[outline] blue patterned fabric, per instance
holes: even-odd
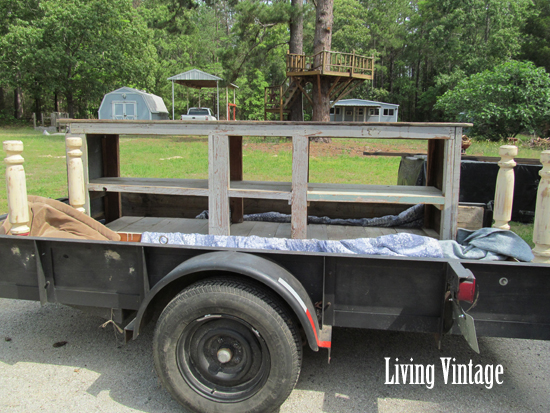
[[[442,258],[443,254],[438,241],[434,239],[413,234],[403,233],[392,234],[373,238],[364,238],[336,241],[332,240],[269,238],[254,236],[221,236],[196,234],[144,232],[141,239],[143,243],[214,247],[269,250],[353,254],[422,257]]]

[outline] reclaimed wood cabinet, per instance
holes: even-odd
[[[87,199],[85,207],[90,216],[111,222],[123,216],[121,194],[149,194],[194,197],[207,197],[209,213],[208,230],[210,234],[229,235],[231,222],[242,222],[243,210],[243,199],[283,200],[291,205],[291,238],[307,238],[308,202],[338,203],[413,204],[426,204],[425,225],[427,229],[435,231],[440,239],[453,239],[456,233],[458,202],[462,127],[469,125],[457,123],[391,123],[305,122],[252,122],[230,121],[209,122],[151,121],[70,120],[68,136],[79,136],[83,138],[83,155]],[[333,184],[308,182],[310,137],[381,139],[405,139],[426,140],[428,157],[427,186],[421,187],[406,186]],[[120,176],[119,135],[139,136],[144,135],[173,136],[190,135],[208,135],[209,179],[180,179],[126,178]],[[243,181],[242,136],[292,136],[292,182]]]

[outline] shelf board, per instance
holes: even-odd
[[[203,196],[208,196],[208,180],[204,179],[172,179],[166,178],[162,179],[158,178],[128,178],[115,177],[111,178],[102,178],[90,179],[88,186],[89,191],[123,192],[174,195]]]
[[[291,182],[279,182],[257,181],[231,181],[229,193],[231,197],[265,199],[278,199],[291,200]]]
[[[199,196],[208,196],[208,180],[204,179],[181,179],[159,178],[126,178],[113,177],[109,178],[101,178],[91,179],[87,190],[92,191],[121,192],[178,195]],[[273,199],[280,199],[289,200],[291,197],[291,183],[287,182],[238,181],[231,181],[229,193],[231,197],[248,198]]]
[[[307,197],[307,201],[342,202],[377,203],[411,204],[411,205],[420,203],[424,204],[441,205],[445,204],[445,198],[440,190],[434,187],[406,186],[363,185],[325,184],[313,183],[309,183]]]
[[[307,201],[342,202],[376,203],[415,204],[420,203],[436,205],[444,205],[445,200],[440,190],[433,187],[406,186],[356,185],[308,183]],[[139,193],[197,196],[208,196],[208,180],[204,179],[135,178],[113,178],[93,178],[88,185],[88,191],[97,191]],[[274,199],[291,200],[291,182],[245,181],[230,181],[229,197],[239,198]]]

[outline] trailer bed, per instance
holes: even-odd
[[[202,219],[172,218],[142,217],[122,217],[106,225],[110,229],[125,235],[140,234],[147,231],[152,232],[168,232],[208,234],[208,220]],[[365,238],[375,238],[379,236],[405,232],[425,236],[437,237],[437,232],[426,229],[346,226],[340,225],[307,224],[307,234],[309,239],[330,240]],[[240,223],[233,223],[230,227],[230,235],[241,236],[251,236],[285,238],[291,238],[291,224],[257,221],[247,221]],[[129,240],[137,238],[134,237],[124,237]]]

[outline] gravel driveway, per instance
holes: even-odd
[[[280,413],[344,412],[348,413],[381,412],[550,412],[550,342],[488,338],[480,339],[481,356],[470,350],[462,337],[446,337],[439,351],[431,335],[344,329],[334,329],[332,361],[327,365],[327,351],[315,353],[306,348],[301,376],[296,388],[281,409]],[[50,304],[40,308],[39,303],[0,299],[0,412],[169,412],[183,411],[160,386],[153,370],[152,353],[152,326],[148,327],[138,340],[121,347],[111,326],[100,328],[103,320],[69,307]],[[462,385],[443,384],[440,357],[454,357],[457,363],[489,365],[502,364],[504,384],[488,389],[482,384]],[[385,385],[385,357],[424,365],[435,364],[435,384],[432,390],[421,384]]]

